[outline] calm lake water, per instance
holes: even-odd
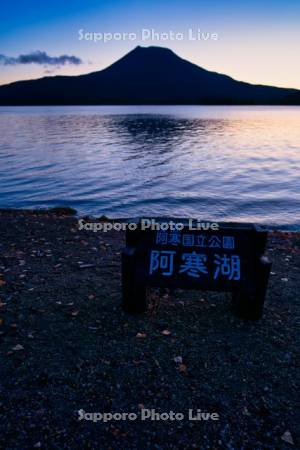
[[[67,205],[75,207],[80,214],[100,215],[105,214],[112,217],[155,216],[160,215],[184,216],[216,220],[248,221],[300,229],[300,107],[269,107],[169,106],[87,107],[0,107],[0,207],[31,208]]]

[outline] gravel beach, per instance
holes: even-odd
[[[272,232],[269,236],[267,253],[273,264],[263,318],[257,322],[245,322],[235,317],[230,310],[230,295],[209,292],[150,290],[148,312],[136,317],[123,313],[121,306],[121,251],[125,244],[125,233],[113,231],[106,233],[78,230],[78,219],[62,209],[43,212],[4,210],[0,211],[0,447],[4,449],[157,449],[220,449],[247,450],[300,448],[299,379],[300,259],[300,233]],[[100,420],[100,416],[86,415],[84,419],[99,417],[97,421],[78,419],[85,413],[132,413],[133,420]],[[156,413],[182,413],[181,420],[141,418],[142,410],[154,409]],[[189,420],[189,410],[217,414],[219,420]]]

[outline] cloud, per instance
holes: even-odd
[[[82,64],[82,60],[75,56],[71,55],[49,56],[46,52],[42,51],[37,51],[26,54],[22,54],[17,57],[9,57],[0,53],[0,64],[3,65],[31,64],[51,65],[60,66],[68,64],[74,65],[78,65]]]

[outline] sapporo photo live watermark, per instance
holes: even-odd
[[[175,412],[172,410],[165,412],[159,412],[152,408],[153,409],[142,408],[138,413],[132,412],[87,412],[82,409],[78,410],[78,419],[79,421],[83,420],[95,422],[104,422],[104,423],[112,421],[134,421],[138,420],[145,421],[180,421],[184,420],[195,421],[218,421],[220,417],[218,413],[214,412],[206,412],[199,409],[190,409],[186,412]]]
[[[171,220],[167,221],[159,221],[153,218],[142,218],[139,223],[132,221],[124,222],[126,221],[111,221],[109,220],[96,222],[89,222],[82,219],[78,219],[78,230],[81,231],[108,232],[112,230],[117,231],[127,231],[125,230],[136,231],[139,227],[143,231],[147,230],[156,231],[175,231],[180,232],[186,227],[191,231],[219,231],[219,224],[216,222],[205,222],[198,219],[188,219],[186,224],[180,221]]]
[[[219,41],[219,34],[215,32],[207,31],[200,28],[189,28],[179,31],[172,30],[160,31],[153,28],[144,28],[137,31],[126,32],[110,31],[93,31],[82,28],[78,30],[78,41],[91,41],[95,43],[108,43],[114,41],[131,41],[154,42],[190,41],[196,41],[200,42],[211,41]]]

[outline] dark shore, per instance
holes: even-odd
[[[79,231],[77,218],[62,210],[39,212],[1,210],[0,215],[0,341],[1,357],[0,380],[0,447],[4,449],[139,449],[218,449],[247,450],[300,448],[298,397],[299,393],[300,233],[270,232],[267,253],[273,264],[263,319],[257,322],[246,322],[236,318],[230,311],[230,295],[202,292],[176,291],[172,293],[151,290],[147,314],[135,317],[125,314],[121,308],[121,278],[120,253],[124,245],[124,233],[114,231],[110,233]],[[112,421],[107,423],[78,420],[80,410],[87,412],[139,412],[141,408],[153,408],[158,412],[183,412],[186,418],[182,421]],[[189,408],[219,413],[219,421],[187,421]]]

